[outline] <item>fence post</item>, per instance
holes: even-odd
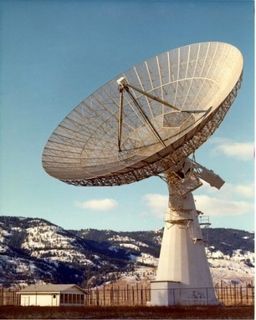
[[[120,302],[120,288],[118,285],[117,290],[117,303],[119,306]]]
[[[241,285],[240,288],[240,304],[243,305],[243,289]]]
[[[94,300],[95,293],[93,289],[90,290],[92,290],[91,293],[91,305],[95,305],[95,300],[94,302],[95,298]]]
[[[91,287],[90,291],[91,289],[90,294],[90,305],[95,305],[94,298],[94,291]]]
[[[96,305],[99,306],[99,291],[97,287],[96,292]]]
[[[132,303],[133,307],[135,303],[134,291],[134,287],[132,285]]]
[[[122,286],[121,293],[121,305],[125,304],[124,303],[124,290]]]
[[[114,300],[113,302],[114,298],[113,300],[114,296],[113,298],[114,292],[113,283],[110,290],[110,304],[113,305]]]
[[[94,290],[90,289],[89,300],[89,305],[92,305],[93,303],[93,291]]]
[[[126,290],[126,301],[129,306],[129,292],[128,285],[127,283]]]
[[[139,292],[138,283],[136,283],[136,301],[135,299],[137,305],[138,303],[139,305]]]

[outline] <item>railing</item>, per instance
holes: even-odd
[[[249,284],[245,286],[233,285],[226,286],[222,285],[217,285],[215,288],[216,295],[218,299],[222,304],[227,305],[253,305],[254,303],[254,286],[250,284]]]
[[[147,305],[147,302],[150,301],[150,290],[149,286],[144,286],[137,284],[136,285],[116,286],[115,285],[111,286],[104,286],[100,288],[92,289],[88,290],[86,296],[85,300],[85,304],[89,306],[111,306],[115,305],[120,306],[134,306],[141,305],[139,306]]]
[[[120,305],[129,306],[142,306],[149,305],[151,298],[151,291],[148,285],[143,286],[138,284],[137,285],[117,286],[109,286],[87,290],[85,301],[86,306],[122,306]],[[227,306],[252,305],[254,304],[254,287],[250,284],[245,286],[231,285],[226,286],[222,285],[217,285],[214,289],[217,300],[222,304]],[[173,291],[169,294],[175,297],[183,295],[186,297],[186,295],[191,296],[182,300],[182,304],[193,304],[206,305],[211,302],[213,290],[212,288],[196,288],[194,289],[169,289]],[[192,296],[191,291],[195,294],[195,297]],[[198,291],[202,296],[198,296]],[[178,298],[176,303],[179,303]]]
[[[3,305],[20,305],[20,296],[16,294],[17,292],[17,290],[10,289],[0,288],[0,306]]]
[[[149,305],[151,298],[151,291],[148,284],[143,285],[138,283],[134,285],[123,285],[119,286],[115,284],[99,287],[97,288],[85,289],[85,306],[144,306]],[[217,300],[223,305],[232,306],[254,305],[254,286],[250,284],[242,286],[236,285],[216,285],[214,289]],[[0,305],[20,305],[20,295],[16,294],[17,290],[6,289],[2,288],[0,291]],[[191,304],[198,304],[205,305],[209,303],[207,300],[211,295],[213,288],[201,288],[199,289],[194,289],[195,295],[195,301]],[[172,291],[170,295],[177,297],[183,294],[186,298],[186,292],[193,289],[170,289]],[[191,294],[183,304],[190,304]],[[205,295],[200,296],[196,296],[197,292],[203,293],[201,292],[205,290]]]

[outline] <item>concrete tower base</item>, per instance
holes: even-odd
[[[183,284],[179,282],[169,281],[151,281],[151,300],[150,305],[155,306],[193,305],[218,305],[219,303],[215,296],[215,292],[213,287],[205,288],[192,288]]]
[[[169,208],[165,218],[165,225],[157,271],[156,280],[151,282],[151,305],[192,305],[203,304],[214,305],[218,304],[214,290],[208,263],[206,256],[204,243],[198,219],[198,213],[196,209],[192,193],[190,192],[181,193],[182,187],[186,188],[186,185],[180,185],[170,173],[167,177],[167,181],[169,188]]]

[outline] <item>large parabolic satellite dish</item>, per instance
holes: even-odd
[[[204,243],[198,220],[200,212],[196,210],[192,192],[202,185],[200,178],[219,189],[225,182],[211,171],[188,158],[201,144],[205,142],[220,124],[235,98],[241,82],[243,65],[243,59],[239,50],[230,44],[215,42],[206,42],[189,45],[165,52],[140,64],[121,74],[103,86],[79,104],[59,125],[51,135],[43,151],[43,166],[48,174],[69,184],[85,186],[112,186],[135,182],[145,178],[163,173],[169,188],[169,207],[165,217],[165,225],[158,266],[156,280],[151,282],[151,305],[198,304],[214,304],[218,303],[216,298],[205,252]]]
[[[105,186],[127,184],[160,173],[168,169],[182,158],[186,158],[210,136],[222,121],[235,96],[241,80],[243,61],[240,51],[232,45],[216,42],[206,42],[189,45],[165,52],[140,64],[117,76],[92,94],[71,111],[55,130],[48,141],[43,153],[43,168],[52,176],[70,184],[89,186]],[[123,77],[127,84],[126,89],[121,94],[116,81]],[[121,96],[123,96],[123,102],[121,107]]]

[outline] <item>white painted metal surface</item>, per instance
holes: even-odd
[[[156,281],[152,283],[152,304],[161,305],[176,304],[195,304],[198,299],[205,299],[209,305],[217,303],[212,287],[212,283],[192,194],[190,193],[201,185],[198,177],[190,175],[190,171],[179,172],[180,166],[187,162],[187,158],[212,135],[224,118],[236,96],[242,80],[243,58],[239,50],[230,44],[215,42],[207,42],[193,44],[165,52],[136,66],[114,78],[83,101],[64,119],[52,134],[43,151],[43,166],[48,174],[69,184],[85,186],[109,186],[131,183],[161,173],[166,172],[170,192],[169,211],[166,217],[162,246]],[[201,177],[212,184],[221,187],[223,181],[201,165]],[[209,289],[204,294],[204,287]],[[178,297],[175,290],[180,290]]]
[[[232,102],[237,90],[243,67],[243,59],[239,50],[230,44],[215,42],[206,42],[193,44],[165,52],[136,66],[114,78],[83,101],[63,120],[50,137],[43,153],[43,168],[51,175],[65,182],[77,185],[117,185],[134,182],[169,169],[174,164],[182,157],[186,158],[208,138],[220,123]],[[131,86],[129,90],[135,100],[126,92],[123,96],[123,105],[122,124],[120,128],[120,94],[117,81],[123,78]],[[208,125],[201,138],[193,139],[195,133],[200,136],[200,131]],[[167,103],[165,104],[150,98],[150,94]],[[119,145],[117,136],[121,131],[122,137]],[[134,86],[142,92],[145,92],[148,96],[133,89]],[[219,108],[221,112],[216,118],[216,112]],[[196,112],[203,109],[205,113]],[[136,103],[141,107],[140,112]]]
[[[169,189],[169,209],[165,216],[165,224],[156,278],[151,284],[151,305],[194,304],[217,304],[207,258],[202,234],[198,220],[198,213],[196,209],[192,193],[186,190],[191,186],[191,181],[197,180],[196,174],[188,170],[188,173],[181,179],[177,173],[166,173],[167,181]],[[207,175],[212,175],[211,179],[217,175],[209,171]]]

